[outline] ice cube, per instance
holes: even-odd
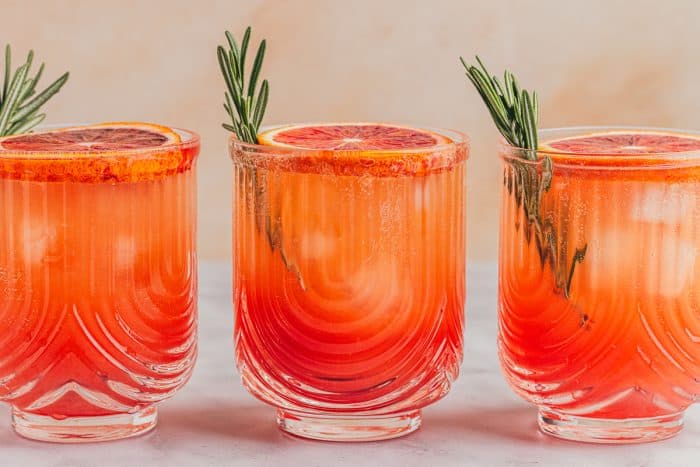
[[[589,247],[581,271],[587,271],[587,279],[593,289],[617,289],[622,291],[639,290],[646,295],[659,295],[665,297],[676,297],[686,292],[692,284],[698,250],[697,246],[689,237],[679,234],[677,229],[666,227],[662,222],[656,225],[643,224],[615,229],[600,230],[591,234]]]
[[[24,254],[26,258],[30,258],[31,262],[38,264],[55,260],[59,255],[58,246],[58,230],[56,226],[47,224],[44,220],[38,220],[27,218],[23,224],[23,244]]]
[[[632,219],[639,221],[670,224],[677,224],[693,215],[696,202],[694,189],[689,189],[688,185],[680,184],[656,183],[645,182],[632,184],[630,189],[633,194],[632,207]]]
[[[119,269],[132,268],[135,262],[137,255],[137,250],[134,237],[123,235],[118,237],[114,243],[114,248],[113,252],[114,256],[114,263]]]
[[[646,284],[648,290],[658,290],[658,293],[665,297],[676,297],[687,291],[691,283],[697,256],[697,250],[696,245],[688,240],[680,240],[669,231],[668,234],[663,236],[658,243],[658,249],[650,252],[655,260],[658,256],[658,261],[650,261]]]
[[[303,259],[320,259],[332,254],[336,247],[336,238],[320,231],[311,231],[309,232],[304,232],[299,239],[299,251]]]

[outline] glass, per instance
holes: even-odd
[[[501,362],[508,381],[517,393],[539,407],[539,427],[546,433],[571,440],[614,443],[651,441],[671,437],[682,428],[684,410],[700,395],[700,267],[697,256],[700,251],[700,151],[668,154],[566,155],[539,151],[535,163],[521,160],[523,150],[502,143],[500,150],[502,172],[499,283],[499,342]],[[541,131],[541,141],[618,128],[575,128]],[[551,184],[547,190],[545,154],[553,160]]]
[[[19,435],[39,440],[63,442],[97,441],[123,438],[145,432],[156,426],[157,414],[155,404],[173,395],[190,377],[196,354],[196,263],[195,240],[196,204],[195,160],[199,150],[199,136],[178,129],[183,142],[154,149],[111,152],[95,150],[61,153],[0,150],[0,284],[0,399],[12,405],[14,428]]]
[[[299,436],[324,440],[351,441],[388,439],[410,433],[421,425],[421,408],[445,396],[457,374],[462,355],[465,285],[465,163],[469,147],[460,133],[440,132],[455,141],[432,149],[397,151],[327,151],[301,150],[245,144],[231,138],[230,148],[234,169],[234,296],[236,356],[244,385],[257,398],[277,408],[277,423],[283,430]]]

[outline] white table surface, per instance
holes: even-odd
[[[496,351],[496,268],[494,263],[470,264],[465,358],[460,377],[447,397],[424,411],[424,426],[415,433],[396,440],[359,444],[343,444],[300,440],[283,434],[274,424],[274,410],[248,395],[239,382],[233,360],[230,266],[226,263],[203,262],[200,267],[200,351],[197,366],[191,381],[173,398],[160,406],[160,421],[156,430],[142,437],[117,442],[76,445],[57,445],[24,440],[11,431],[7,406],[0,407],[0,466],[123,467],[150,466],[329,466],[531,466],[677,466],[690,467],[700,465],[700,407],[691,408],[687,416],[685,430],[674,439],[652,444],[619,446],[588,445],[557,440],[540,434],[536,429],[535,410],[513,394],[501,377]]]

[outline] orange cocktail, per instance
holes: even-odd
[[[278,408],[279,427],[299,436],[330,440],[364,440],[392,438],[417,429],[420,423],[420,409],[446,394],[461,362],[465,283],[465,163],[468,147],[459,134],[376,124],[329,124],[276,128],[259,135],[257,146],[231,139],[231,153],[234,163],[234,301],[236,317],[237,362],[245,385],[256,397]]]
[[[190,376],[196,353],[195,159],[199,150],[199,138],[194,134],[153,125],[124,123],[99,125],[0,139],[0,282],[0,399],[12,404],[15,430],[24,436],[51,441],[85,441],[121,438],[149,430],[157,423],[154,404],[172,395]]]
[[[682,426],[682,413],[700,394],[700,232],[700,135],[694,133],[627,129],[576,129],[542,132],[543,143],[535,161],[522,160],[522,150],[503,144],[501,154],[503,173],[500,255],[500,354],[506,377],[518,393],[540,407],[540,427],[547,433],[574,440],[608,442],[649,441],[674,435]]]

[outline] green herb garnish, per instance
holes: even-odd
[[[245,64],[252,27],[248,27],[245,32],[239,49],[238,44],[231,33],[227,30],[225,33],[228,44],[228,51],[222,46],[218,46],[217,50],[218,60],[227,88],[224,107],[231,120],[231,124],[224,123],[223,127],[232,132],[242,141],[253,144],[257,143],[257,136],[259,128],[265,113],[269,95],[269,85],[267,79],[263,80],[260,89],[256,92],[257,84],[265,55],[266,41],[262,40],[258,48],[247,84],[245,77]]]
[[[39,113],[42,105],[58,92],[68,79],[70,73],[66,72],[45,89],[37,94],[36,87],[42,75],[44,68],[43,62],[39,67],[35,75],[31,76],[30,71],[34,56],[33,50],[29,52],[26,61],[12,73],[11,56],[11,49],[9,43],[5,50],[5,61],[4,78],[0,95],[0,136],[8,136],[28,132],[44,120],[45,114]]]
[[[266,50],[266,41],[262,40],[258,47],[247,83],[245,77],[245,64],[252,28],[248,27],[243,36],[240,46],[229,31],[225,32],[229,50],[220,45],[216,50],[220,67],[226,86],[224,108],[231,119],[231,124],[225,123],[221,124],[225,129],[234,133],[239,140],[251,144],[256,144],[258,132],[264,116],[269,96],[269,85],[267,79],[263,80],[258,91],[257,86]],[[267,171],[261,171],[255,168],[251,168],[252,185],[256,225],[257,229],[264,232],[271,249],[279,252],[285,268],[296,275],[303,289],[305,285],[297,266],[285,251],[283,245],[283,235],[280,217],[272,215],[267,186]]]
[[[504,81],[502,85],[495,76],[490,74],[478,56],[476,56],[479,67],[468,65],[462,57],[459,57],[466,71],[466,75],[472,82],[484,101],[499,131],[512,146],[531,150],[536,150],[538,146],[537,130],[538,112],[538,101],[536,91],[531,93],[521,88],[513,74],[506,70],[504,74]],[[537,155],[528,151],[526,157],[535,160]]]
[[[530,92],[520,87],[514,75],[506,69],[502,82],[488,71],[477,55],[476,60],[479,66],[469,65],[460,57],[467,76],[476,88],[490,113],[497,128],[521,159],[506,159],[513,169],[505,174],[504,181],[510,194],[515,196],[516,202],[524,211],[528,220],[526,239],[530,241],[533,231],[542,267],[548,262],[554,274],[557,289],[562,291],[568,299],[570,293],[571,283],[576,265],[584,260],[587,246],[576,250],[569,261],[568,247],[565,241],[566,235],[559,235],[550,216],[543,216],[541,212],[543,194],[549,190],[553,175],[553,166],[551,158],[547,154],[538,155],[538,137],[537,133],[538,111],[538,101],[536,92]],[[541,156],[541,163],[532,164],[537,161]],[[587,320],[583,314],[582,324]]]

